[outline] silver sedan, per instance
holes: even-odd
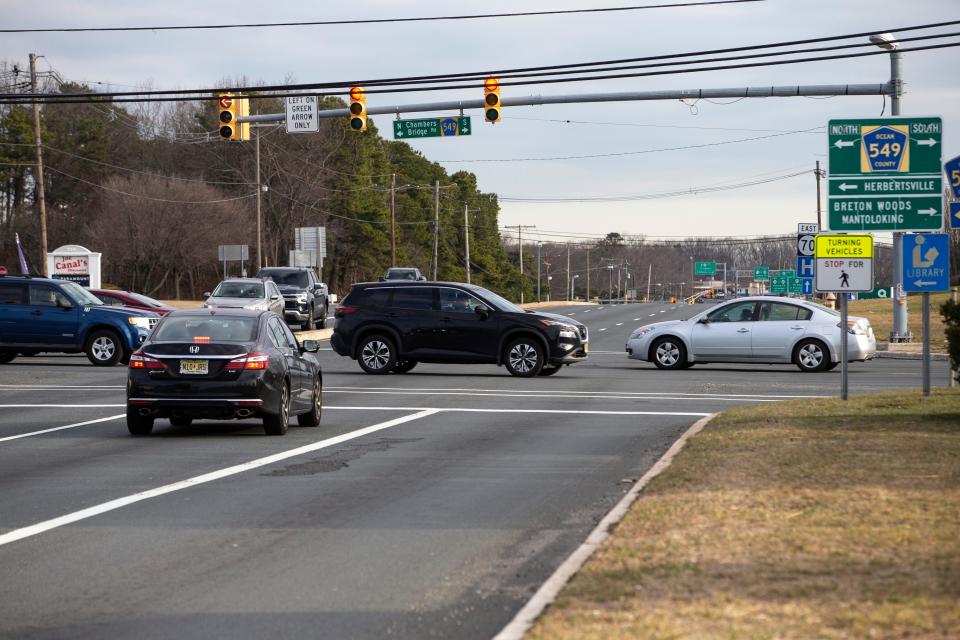
[[[758,296],[738,299],[705,311],[686,320],[674,320],[641,326],[632,332],[626,343],[626,351],[630,358],[652,362],[660,369],[682,369],[698,364],[717,362],[758,363],[793,363],[806,373],[833,369],[840,361],[841,330],[839,312],[809,301],[782,297]],[[848,361],[861,361],[873,358],[876,353],[876,342],[872,327],[866,318],[849,316],[846,330],[848,334]]]
[[[284,313],[284,300],[274,281],[254,278],[234,278],[222,281],[212,293],[204,293],[206,299],[202,306],[209,309],[222,308],[237,308],[263,311],[268,310],[273,311],[282,317]]]

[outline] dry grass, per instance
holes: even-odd
[[[957,638],[960,629],[960,393],[943,390],[926,400],[913,391],[858,397],[846,403],[835,400],[800,401],[734,409],[716,419],[682,451],[670,469],[653,481],[599,552],[586,564],[528,636],[539,638]]]
[[[869,318],[878,341],[887,341],[892,328],[893,318],[893,304],[891,300],[867,300],[851,301],[848,306],[850,314]],[[947,343],[945,335],[945,326],[939,310],[941,305],[949,298],[949,294],[931,294],[931,351],[945,353],[947,349]],[[912,332],[915,342],[920,343],[922,339],[922,295],[908,295],[908,329]]]

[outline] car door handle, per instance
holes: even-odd
[[[795,326],[790,328],[793,330],[802,330],[805,328],[801,326]]]
[[[39,310],[35,310],[31,312],[31,315],[35,316],[39,316],[43,315],[43,312]]]
[[[750,330],[746,328],[742,328],[737,330],[738,333],[748,333]]]

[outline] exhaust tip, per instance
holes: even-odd
[[[252,415],[252,411],[248,409],[241,409],[237,410],[236,414],[238,418],[246,418]]]
[[[139,415],[143,416],[147,416],[151,415],[152,411],[148,408],[143,408],[139,409]]]

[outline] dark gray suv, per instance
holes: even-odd
[[[300,325],[304,330],[312,330],[316,328],[325,328],[328,311],[328,290],[326,284],[322,283],[311,268],[295,267],[271,267],[261,269],[256,273],[257,278],[272,280],[278,287],[284,298],[284,317],[288,324]]]

